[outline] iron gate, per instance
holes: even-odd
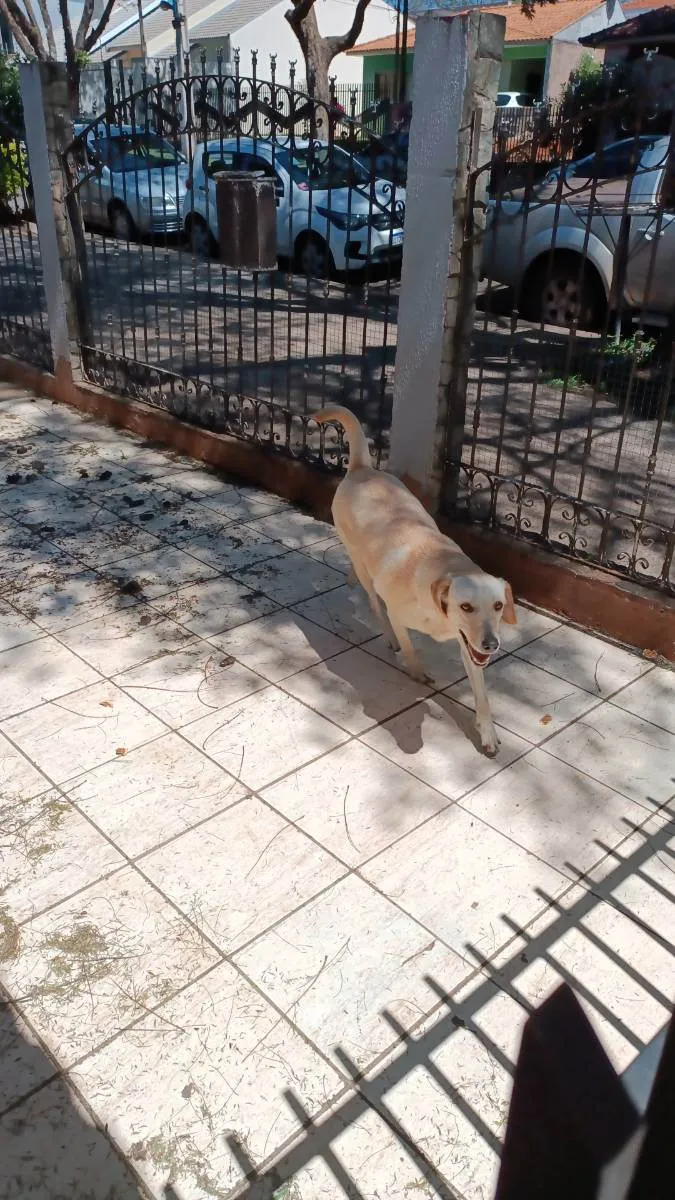
[[[675,590],[673,555],[675,545],[675,167],[672,96],[662,105],[652,96],[648,105],[611,103],[551,129],[543,121],[535,131],[496,144],[492,158],[473,174],[473,187],[489,173],[487,230],[481,245],[482,266],[468,372],[451,398],[445,465],[444,506],[451,514],[510,533],[667,591]],[[464,253],[476,254],[472,229],[466,228]]]
[[[297,90],[292,69],[288,87],[277,82],[274,58],[267,81],[258,79],[256,56],[250,77],[224,71],[189,73],[145,80],[139,90],[122,74],[108,79],[106,111],[77,126],[75,139],[66,156],[72,190],[78,190],[86,231],[86,330],[82,347],[85,372],[91,380],[117,392],[159,405],[185,419],[333,467],[342,465],[342,449],[335,433],[329,446],[309,419],[325,403],[344,402],[360,415],[382,460],[387,449],[406,192],[392,172],[382,174],[386,145],[332,97],[323,102]],[[220,172],[254,170],[275,180],[279,269],[264,273],[223,267],[219,261],[215,179]]]

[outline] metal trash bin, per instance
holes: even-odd
[[[227,268],[257,271],[273,271],[277,266],[276,199],[274,179],[250,172],[221,172],[216,175],[216,197],[221,261]]]

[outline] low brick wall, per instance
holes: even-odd
[[[482,568],[509,579],[517,597],[593,631],[670,662],[675,662],[675,599],[615,576],[479,527],[441,521],[441,526]],[[10,358],[0,356],[0,379],[74,407],[112,425],[122,427],[277,494],[308,509],[320,518],[330,520],[330,506],[339,478],[242,440],[190,426],[169,414],[144,403],[115,396],[89,385],[75,382],[67,371],[51,375]]]

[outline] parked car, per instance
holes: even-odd
[[[497,94],[496,103],[497,109],[510,108],[532,108],[535,104],[535,97],[529,93],[512,91],[502,91]]]
[[[636,167],[644,151],[653,146],[657,139],[656,135],[641,135],[616,141],[581,158],[557,165],[548,172],[542,181],[543,185],[555,183],[562,175],[566,182],[584,180],[608,180],[628,177]]]
[[[361,163],[369,172],[379,178],[393,181],[400,186],[405,186],[407,182],[409,135],[407,131],[395,132],[373,137],[370,148],[358,156]]]
[[[659,324],[675,308],[675,147],[667,137],[659,137],[643,150],[637,170],[630,179],[614,180],[572,189],[560,188],[558,182],[541,187],[532,195],[514,193],[511,199],[490,202],[483,251],[483,273],[492,280],[519,288],[521,310],[527,318],[554,325],[569,325],[573,320],[586,329],[598,327],[610,298],[623,212],[629,219],[628,248],[622,305],[639,310]]]
[[[181,230],[181,198],[189,172],[186,160],[171,142],[153,132],[134,129],[126,125],[109,126],[102,122],[90,129],[83,144],[80,168],[83,173],[95,170],[96,174],[82,184],[80,195],[83,218],[86,223],[111,228],[116,237],[129,241],[140,234],[178,234]],[[76,136],[84,132],[87,126],[76,123],[74,129]]]
[[[384,180],[377,180],[354,158],[339,147],[319,141],[297,140],[292,146],[245,138],[213,141],[197,148],[183,204],[183,225],[195,254],[213,254],[219,238],[214,175],[230,171],[255,171],[274,179],[277,205],[277,245],[279,257],[291,260],[304,274],[322,276],[335,270],[354,271],[375,263],[401,259],[404,231],[405,191]]]

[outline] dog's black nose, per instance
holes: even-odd
[[[489,635],[484,638],[481,644],[481,648],[486,652],[492,652],[498,649],[499,645],[498,639],[493,635]]]

